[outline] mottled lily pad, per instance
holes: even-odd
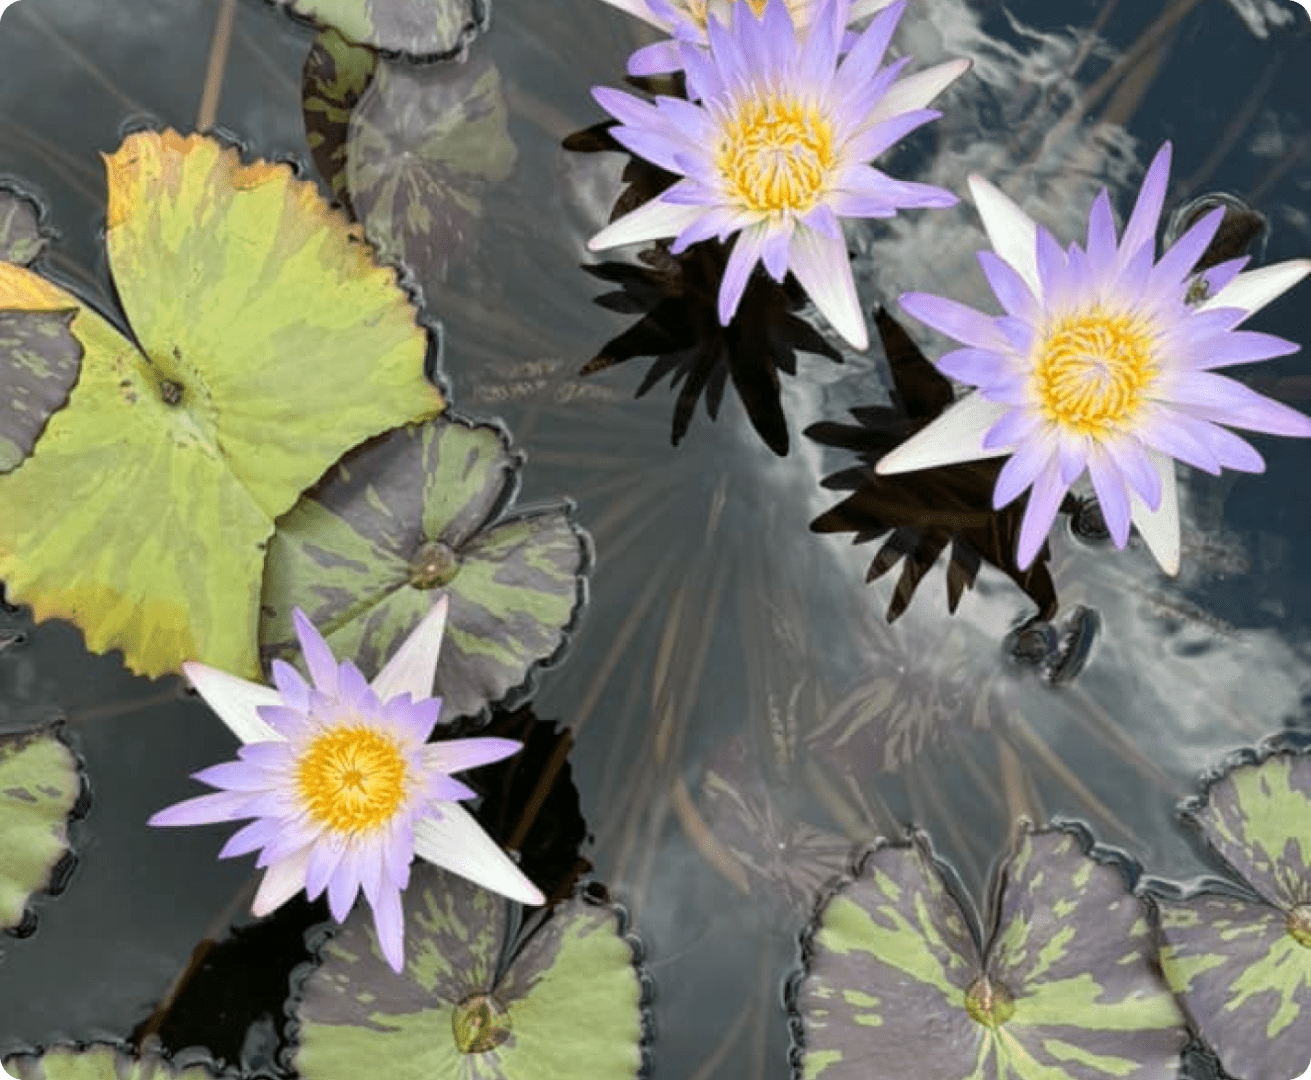
[[[0,473],[10,472],[21,464],[31,452],[50,416],[64,405],[79,373],[83,351],[82,346],[70,329],[76,310],[31,312],[0,310]]]
[[[49,232],[42,227],[40,206],[32,197],[8,184],[0,184],[0,260],[26,266],[34,262],[41,253],[49,239]]]
[[[497,520],[513,496],[523,458],[511,450],[508,435],[498,426],[442,418],[396,430],[349,455],[280,522],[270,547],[263,601],[262,644],[266,657],[296,658],[291,610],[299,606],[325,635],[337,655],[350,656],[370,679],[430,608],[436,588],[450,596],[448,623],[434,680],[447,719],[476,714],[525,685],[534,668],[559,654],[582,599],[589,556],[587,541],[566,504],[525,511]]]
[[[489,10],[486,0],[271,0],[295,15],[336,31],[349,42],[374,48],[385,54],[416,60],[449,59],[460,54],[488,24]]]
[[[470,248],[483,214],[481,195],[489,183],[505,180],[512,172],[518,154],[507,128],[508,115],[497,67],[477,54],[463,63],[420,67],[383,63],[351,119],[346,153],[347,185],[354,211],[381,252],[402,262],[424,283],[445,281],[448,267]]]
[[[398,976],[382,959],[369,915],[360,904],[322,951],[322,964],[308,978],[294,1011],[300,1026],[294,1066],[303,1080],[354,1080],[377,1070],[380,1061],[394,1080],[616,1080],[638,1076],[643,1060],[642,981],[618,911],[581,899],[567,900],[529,924],[527,934],[516,932],[508,901],[427,864],[415,862],[411,883],[404,895],[406,969]]]
[[[109,182],[106,243],[118,295],[131,325],[131,338],[63,289],[23,268],[0,262],[0,310],[43,314],[55,328],[72,311],[71,334],[83,352],[81,371],[67,404],[49,419],[28,459],[0,480],[0,572],[11,600],[30,603],[38,619],[60,617],[80,625],[93,652],[121,648],[128,668],[150,676],[175,671],[189,658],[250,678],[259,674],[256,634],[264,549],[276,518],[346,450],[379,431],[436,414],[444,402],[423,374],[428,338],[392,270],[377,265],[359,231],[285,164],[242,163],[236,151],[207,136],[134,133],[106,160]]]
[[[1235,767],[1210,785],[1204,799],[1187,814],[1219,855],[1259,896],[1255,901],[1204,892],[1182,900],[1161,902],[1162,964],[1166,977],[1180,996],[1204,1041],[1215,1051],[1227,1073],[1242,1080],[1290,1080],[1301,1075],[1311,1062],[1311,755],[1287,751]]]
[[[30,895],[47,887],[52,871],[69,850],[67,823],[82,790],[81,769],[73,752],[51,731],[0,737],[0,929],[11,929],[22,924]]]
[[[804,1077],[837,1080],[912,1076],[920,1080],[1125,1080],[1175,1080],[1187,1035],[1182,1014],[1154,965],[1154,944],[1144,902],[1128,892],[1121,869],[1090,856],[1080,834],[1062,829],[1035,830],[1025,827],[996,875],[989,912],[982,922],[934,858],[922,833],[906,845],[885,845],[869,853],[852,879],[829,898],[820,911],[806,950],[809,965],[796,989]]]
[[[213,1080],[214,1073],[199,1064],[178,1070],[157,1054],[132,1055],[111,1045],[96,1044],[84,1048],[54,1047],[39,1055],[16,1054],[4,1059],[4,1067],[17,1080]]]
[[[333,30],[325,30],[316,37],[307,56],[302,73],[302,112],[306,136],[316,167],[338,200],[348,209],[352,209],[347,184],[346,164],[348,135],[353,111],[372,81],[378,66],[377,54],[367,47],[352,45]]]

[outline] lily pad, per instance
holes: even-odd
[[[0,311],[0,474],[12,471],[28,457],[51,415],[65,404],[79,373],[83,352],[82,345],[69,329],[76,310],[43,312]]]
[[[377,54],[367,47],[352,45],[334,30],[325,30],[316,37],[307,56],[302,73],[302,112],[306,136],[316,167],[336,197],[346,208],[351,209],[346,173],[347,141],[352,113],[372,81],[378,66]]]
[[[371,920],[361,904],[347,920],[339,934],[323,946],[321,965],[308,977],[293,1015],[299,1020],[299,1044],[292,1063],[303,1080],[353,1080],[376,1070],[380,1061],[394,1080],[618,1080],[636,1077],[643,1066],[643,985],[618,911],[575,897],[534,919],[525,933],[516,932],[511,902],[427,864],[417,861],[405,897],[406,968],[399,976],[388,967],[379,951]]]
[[[831,1080],[910,1075],[925,1080],[1008,1078],[1019,1080],[1176,1079],[1187,1034],[1182,1014],[1154,965],[1154,947],[1146,904],[1128,891],[1121,869],[1091,856],[1080,833],[1063,829],[1036,830],[1025,826],[996,874],[989,911],[982,922],[930,851],[926,836],[916,833],[907,845],[885,845],[869,853],[852,879],[823,904],[806,947],[807,969],[796,988],[804,1077]]]
[[[47,887],[53,870],[69,851],[67,824],[83,788],[80,767],[74,753],[51,731],[0,737],[0,930],[14,928],[23,923],[27,903],[32,894]]]
[[[477,714],[526,685],[533,670],[558,655],[582,602],[589,559],[587,536],[574,524],[569,504],[533,509],[497,520],[514,494],[523,457],[511,450],[508,435],[498,426],[442,418],[391,432],[349,455],[281,521],[269,549],[260,638],[266,658],[298,656],[290,613],[298,606],[323,633],[336,654],[352,657],[370,679],[431,607],[435,588],[450,596],[448,623],[434,682],[447,720]]]
[[[249,678],[259,675],[256,635],[264,550],[275,519],[346,450],[382,430],[438,413],[444,402],[422,373],[429,339],[392,270],[377,266],[361,233],[285,164],[242,163],[236,151],[209,137],[168,132],[132,134],[106,161],[109,181],[106,242],[115,285],[131,327],[131,338],[74,296],[27,270],[0,262],[0,310],[72,316],[71,333],[84,353],[80,376],[66,406],[52,416],[23,465],[0,479],[0,572],[11,600],[30,603],[38,619],[64,617],[80,625],[93,652],[121,648],[130,670],[151,676],[178,670],[190,658]]]
[[[52,1048],[39,1055],[18,1054],[4,1059],[4,1067],[17,1080],[213,1080],[215,1074],[203,1066],[195,1065],[180,1069],[174,1067],[157,1054],[134,1055],[110,1045],[95,1044],[84,1048],[62,1047]]]
[[[445,60],[458,56],[489,23],[489,9],[486,0],[271,0],[295,15],[336,31],[348,42],[371,47],[387,55],[402,56],[412,60]]]
[[[1186,814],[1215,850],[1258,895],[1256,901],[1203,892],[1182,900],[1161,900],[1162,967],[1169,982],[1182,999],[1199,1032],[1229,1074],[1241,1080],[1289,1080],[1302,1074],[1311,1062],[1311,755],[1289,751],[1235,767],[1210,784],[1204,800]]]
[[[8,184],[0,184],[0,260],[26,266],[34,262],[41,253],[49,239],[49,233],[42,225],[41,208],[34,198]]]
[[[489,183],[503,181],[512,173],[518,153],[507,129],[508,115],[497,67],[476,55],[463,63],[421,67],[384,63],[352,116],[346,150],[347,185],[356,214],[381,252],[406,264],[424,284],[445,280],[449,266],[471,247],[483,213],[481,194]]]

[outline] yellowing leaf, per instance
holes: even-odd
[[[0,481],[0,574],[12,599],[31,604],[38,619],[61,617],[78,623],[95,652],[120,647],[131,670],[151,676],[173,671],[190,658],[245,676],[257,677],[256,634],[265,545],[277,518],[345,451],[378,432],[439,413],[443,399],[422,374],[428,338],[393,272],[376,264],[360,232],[285,164],[242,164],[236,151],[208,137],[135,133],[107,161],[109,191],[106,242],[115,284],[136,343],[75,297],[25,269],[0,263],[0,310],[74,313],[70,331],[83,350],[82,370],[66,406],[52,416],[28,460]]]

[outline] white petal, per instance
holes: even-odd
[[[518,867],[481,828],[470,814],[456,803],[443,801],[440,805],[441,818],[425,817],[414,826],[415,852],[428,861],[451,871],[479,885],[524,904],[539,906],[545,902],[544,896],[523,874]]]
[[[1198,306],[1198,312],[1221,307],[1242,308],[1250,314],[1260,309],[1297,284],[1311,272],[1311,260],[1302,259],[1286,261],[1239,274],[1221,291]]]
[[[606,2],[619,9],[646,22],[650,25],[667,32],[672,28],[665,21],[659,18],[651,12],[645,0],[606,0]],[[678,6],[676,2],[674,6]]]
[[[592,251],[676,236],[707,211],[704,206],[665,203],[657,196],[604,228],[588,241],[587,246]]]
[[[856,350],[863,351],[868,347],[868,335],[856,291],[849,257],[844,239],[823,236],[811,228],[799,225],[793,236],[789,252],[789,267],[818,310],[841,336]]]
[[[1160,477],[1162,494],[1159,509],[1151,511],[1134,489],[1129,487],[1131,519],[1150,551],[1165,572],[1171,575],[1179,573],[1181,535],[1174,461],[1168,455],[1149,449],[1147,453]]]
[[[896,0],[853,0],[849,9],[848,18],[848,25],[854,24],[873,15],[891,5]]]
[[[895,116],[925,108],[945,89],[964,74],[972,66],[969,59],[958,59],[935,66],[895,82],[884,96],[879,100],[863,123],[868,128]]]
[[[183,664],[184,673],[199,694],[242,743],[265,741],[283,741],[283,737],[259,717],[257,709],[261,705],[275,706],[285,704],[276,689],[260,684],[256,684],[192,660]]]
[[[289,900],[305,886],[306,874],[311,848],[307,846],[299,853],[274,863],[266,870],[252,905],[252,913],[257,917],[268,915]]]
[[[982,444],[984,434],[1012,407],[987,400],[979,393],[973,393],[957,401],[926,427],[877,461],[876,472],[886,475],[907,472],[951,464],[1004,456],[1010,452],[1010,448],[985,449]]]
[[[392,656],[370,685],[382,703],[407,692],[415,702],[433,696],[434,678],[448,612],[449,601],[447,595],[442,595]]]
[[[994,251],[1022,276],[1040,303],[1043,295],[1036,257],[1036,224],[1013,201],[992,184],[980,177],[971,174],[968,181],[976,206]]]

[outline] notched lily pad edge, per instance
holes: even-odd
[[[79,785],[78,793],[66,818],[68,849],[52,869],[46,884],[33,892],[26,901],[23,916],[19,924],[3,931],[4,936],[20,939],[32,936],[37,929],[39,908],[66,890],[80,861],[79,849],[83,831],[81,824],[89,812],[91,804],[91,789],[85,761],[71,739],[69,730],[62,718],[57,717],[25,732],[0,732],[0,738],[52,736],[68,749],[76,761]]]
[[[216,1059],[203,1047],[193,1046],[173,1051],[166,1050],[157,1036],[149,1036],[138,1048],[128,1040],[99,1037],[87,1039],[61,1039],[48,1043],[20,1044],[21,1048],[0,1053],[0,1062],[16,1057],[40,1057],[52,1051],[67,1050],[80,1054],[103,1048],[115,1054],[121,1054],[139,1063],[161,1064],[176,1073],[195,1068],[202,1068],[217,1080],[228,1077],[239,1077],[243,1074],[237,1065],[219,1066]],[[156,1072],[154,1080],[164,1080]]]
[[[47,200],[25,181],[7,174],[0,174],[0,194],[9,195],[31,207],[36,220],[37,238],[41,247],[31,261],[19,264],[30,268],[42,262],[47,247],[61,238],[60,230],[51,223],[51,217],[47,204]]]
[[[963,884],[956,869],[938,854],[926,829],[907,823],[900,838],[879,837],[869,843],[858,843],[851,856],[847,870],[834,876],[820,889],[811,915],[798,936],[798,957],[783,986],[783,1005],[787,1014],[790,1039],[788,1053],[791,1080],[804,1080],[805,1027],[797,999],[801,984],[808,973],[824,911],[832,901],[863,875],[871,857],[884,849],[917,847],[939,874],[947,892],[957,904],[980,953],[997,928],[993,925],[984,925],[978,902]],[[1153,928],[1156,924],[1156,903],[1143,887],[1141,863],[1120,849],[1098,842],[1089,826],[1078,820],[1054,815],[1046,824],[1036,825],[1026,817],[1016,818],[1009,842],[996,856],[983,891],[989,905],[986,913],[995,918],[998,912],[998,892],[1002,885],[1001,868],[1008,863],[1022,837],[1059,832],[1075,837],[1084,856],[1120,871],[1127,893],[1140,901]]]
[[[470,5],[473,10],[473,18],[461,27],[457,43],[453,48],[444,52],[428,53],[411,53],[401,49],[389,49],[365,42],[358,42],[346,37],[340,30],[317,21],[312,17],[293,10],[290,0],[264,0],[267,5],[282,11],[291,22],[308,29],[316,35],[323,30],[335,30],[348,44],[368,49],[384,60],[423,64],[462,60],[466,58],[470,45],[489,28],[491,19],[490,0],[470,0]]]
[[[655,1000],[655,981],[646,962],[646,948],[642,940],[631,928],[632,919],[626,906],[612,898],[608,888],[596,878],[577,882],[572,893],[543,909],[548,916],[555,907],[572,899],[610,911],[616,917],[616,933],[629,949],[631,963],[636,973],[640,989],[639,1005],[640,1023],[639,1052],[642,1059],[635,1080],[649,1080],[653,1065],[653,1046],[656,1035],[653,1007]],[[298,1008],[303,1001],[306,983],[323,963],[323,948],[340,932],[341,926],[329,918],[305,931],[305,941],[312,958],[293,968],[288,979],[289,993],[282,1010],[287,1019],[283,1044],[276,1053],[277,1064],[291,1075],[295,1054],[298,1048],[301,1023]],[[513,952],[498,959],[498,978],[515,956]],[[524,935],[521,922],[516,950],[521,949],[531,935]],[[544,918],[532,933],[546,923]]]

